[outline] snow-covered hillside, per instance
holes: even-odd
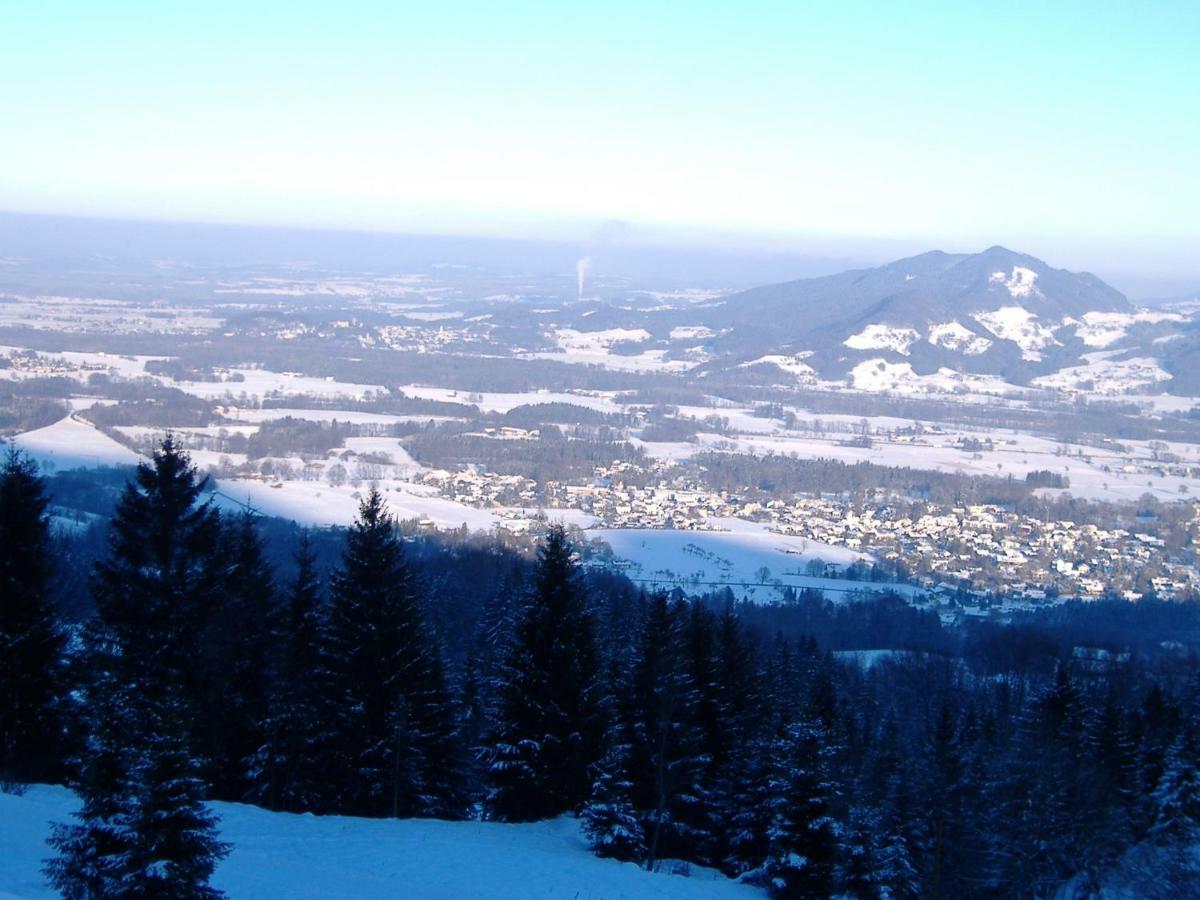
[[[915,380],[948,369],[967,375],[999,378],[1021,390],[1031,388],[1059,398],[1056,374],[1086,364],[1085,354],[1099,350],[1119,351],[1126,359],[1150,359],[1165,373],[1154,389],[1181,395],[1195,393],[1197,328],[1200,324],[1194,309],[1140,309],[1093,275],[1056,269],[1033,257],[997,246],[977,254],[927,253],[882,266],[755,288],[728,296],[703,310],[714,336],[704,342],[705,372],[773,362],[798,383],[883,393],[961,394],[962,386],[928,381],[915,390]],[[1106,377],[1105,397],[1145,388],[1145,378]],[[804,370],[794,373],[781,361],[804,358]],[[621,318],[624,327],[636,327],[642,319]],[[1080,394],[1069,374],[1063,377],[1073,385],[1065,393]],[[697,315],[694,308],[686,311],[691,323]]]
[[[426,820],[384,820],[272,813],[249,805],[215,803],[222,839],[233,843],[233,852],[217,868],[212,884],[232,898],[346,898],[403,897],[437,900],[564,898],[571,900],[619,900],[623,898],[660,898],[664,900],[732,900],[765,896],[758,889],[734,883],[713,872],[692,870],[689,877],[645,871],[632,864],[600,859],[589,853],[576,821],[567,819],[524,825]],[[0,899],[55,897],[39,871],[51,851],[45,842],[51,821],[66,821],[75,806],[75,797],[65,788],[38,785],[22,796],[0,793]]]
[[[141,459],[136,453],[113,440],[90,424],[71,415],[51,425],[17,436],[13,442],[16,447],[44,466],[51,469],[67,469],[80,467],[134,465]]]
[[[1041,350],[1057,342],[1050,328],[1038,321],[1038,317],[1021,306],[1006,306],[995,310],[978,313],[973,317],[999,339],[1014,342],[1020,347],[1024,359],[1037,361],[1041,359]]]

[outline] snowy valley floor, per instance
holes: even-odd
[[[430,898],[434,900],[558,898],[569,900],[620,900],[626,898],[697,900],[763,897],[761,892],[707,871],[693,871],[691,877],[645,872],[636,866],[596,858],[587,849],[576,822],[570,819],[526,825],[425,820],[380,820],[273,813],[250,805],[214,803],[213,808],[221,818],[221,838],[235,845],[231,854],[217,869],[212,883],[233,898]],[[76,804],[73,795],[62,787],[35,785],[22,796],[0,792],[0,900],[54,897],[39,872],[43,861],[51,852],[45,842],[51,821],[67,821]]]

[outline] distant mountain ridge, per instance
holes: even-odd
[[[1058,269],[1031,255],[995,246],[976,254],[960,254],[932,251],[872,268],[754,288],[705,304],[703,322],[715,335],[706,345],[715,367],[774,365],[796,377],[844,382],[865,389],[890,389],[925,378],[965,383],[974,377],[1017,386],[1034,384],[1063,370],[1095,365],[1098,350],[1114,358],[1139,334],[1149,339],[1164,336],[1177,322],[1171,317],[1137,310],[1124,295],[1094,275]],[[1141,361],[1136,375],[1151,382],[1168,378]],[[1083,381],[1089,374],[1073,372],[1071,377]]]
[[[725,297],[712,317],[717,324],[734,326],[770,316],[772,327],[793,338],[846,326],[877,324],[919,329],[1016,305],[1049,322],[1078,317],[1090,311],[1133,312],[1125,296],[1089,273],[1075,273],[1053,268],[1037,258],[996,246],[977,254],[955,254],[933,251],[878,267],[752,289]],[[975,330],[975,326],[964,320],[964,327]]]
[[[1034,390],[1118,397],[1129,393],[1200,392],[1200,309],[1140,308],[1094,274],[1056,268],[1031,255],[995,245],[979,253],[928,252],[875,267],[763,286],[712,298],[610,304],[588,301],[574,305],[551,326],[601,338],[617,353],[642,354],[640,364],[651,364],[657,352],[663,362],[697,374],[716,373],[757,384],[772,383],[917,394],[959,393],[1006,395]]]

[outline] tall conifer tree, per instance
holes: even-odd
[[[329,692],[325,701],[333,711],[331,746],[335,768],[331,775],[339,793],[339,808],[348,813],[377,816],[460,815],[457,717],[449,692],[439,646],[425,620],[420,595],[394,524],[378,491],[373,489],[360,506],[358,519],[349,532],[340,570],[334,575],[330,621],[322,680]]]
[[[34,462],[16,451],[9,450],[0,469],[0,780],[28,781],[55,775],[61,749],[58,699],[63,689],[62,660],[64,637],[48,593],[52,567],[47,509],[48,501]]]
[[[593,768],[603,753],[604,718],[594,620],[563,528],[554,527],[539,552],[535,586],[518,620],[509,655],[496,682],[497,718],[489,741],[490,811],[495,817],[510,821],[529,821],[551,817],[578,809],[590,795]]]
[[[688,857],[707,838],[707,832],[697,836],[692,827],[703,792],[701,781],[708,758],[704,755],[703,732],[697,724],[698,696],[688,671],[685,631],[687,610],[684,604],[672,605],[664,594],[651,597],[646,609],[630,691],[628,721],[631,748],[630,769],[634,802],[642,819],[647,868],[652,868],[661,857]]]
[[[208,664],[203,694],[207,717],[212,723],[206,750],[212,761],[213,785],[216,796],[242,801],[252,791],[248,772],[263,741],[262,725],[267,716],[270,669],[278,617],[273,575],[252,510],[243,511],[222,536],[222,574],[218,603],[200,636]]]
[[[309,535],[304,533],[296,552],[296,574],[290,585],[274,631],[275,648],[271,656],[272,677],[265,718],[260,727],[264,740],[254,759],[252,775],[252,798],[272,809],[291,812],[319,811],[327,797],[327,774],[321,763],[329,745],[328,722],[333,716],[325,704],[326,693],[321,689],[322,649],[326,638],[327,616]]]
[[[123,896],[209,898],[220,895],[207,885],[214,866],[228,849],[215,836],[216,819],[203,807],[202,760],[195,755],[192,730],[205,724],[197,720],[199,685],[212,675],[196,665],[198,638],[212,612],[218,577],[213,557],[221,525],[214,509],[199,499],[203,487],[186,455],[168,438],[154,455],[152,466],[142,464],[115,512],[109,557],[97,565],[95,583],[97,615],[89,631],[92,673],[86,699],[87,743],[74,785],[84,802],[74,825],[57,825],[50,841],[60,854],[46,866],[48,875],[65,897]]]

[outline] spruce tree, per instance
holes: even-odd
[[[955,711],[948,700],[943,700],[939,705],[924,740],[910,751],[921,761],[911,785],[904,785],[915,793],[917,800],[909,809],[913,843],[923,850],[919,862],[929,892],[940,895],[952,894],[953,882],[962,868],[960,856],[966,843],[962,785],[962,754]]]
[[[921,880],[913,859],[909,835],[909,825],[912,815],[901,774],[897,771],[889,780],[882,807],[875,818],[872,845],[874,865],[871,880],[879,896],[891,900],[914,900],[922,895]]]
[[[1155,819],[1149,835],[1158,843],[1194,844],[1200,837],[1200,774],[1196,760],[1197,749],[1193,737],[1185,730],[1172,744],[1168,750],[1162,776],[1153,796]]]
[[[265,718],[259,727],[264,741],[255,756],[251,774],[253,799],[271,809],[290,812],[321,811],[327,794],[323,757],[328,748],[327,721],[331,718],[319,678],[327,618],[309,535],[302,534],[295,556],[297,567],[274,631],[275,647],[272,656],[272,676]]]
[[[634,786],[630,776],[630,731],[628,698],[630,694],[636,644],[627,643],[611,645],[605,656],[605,674],[603,678],[605,719],[608,723],[605,736],[607,750],[595,767],[591,794],[581,813],[585,833],[594,852],[599,856],[639,862],[645,858],[645,848],[641,817],[634,803]],[[633,634],[637,634],[640,622],[634,624]],[[606,639],[611,640],[612,636],[606,628]]]
[[[93,900],[112,897],[187,898],[213,900],[224,895],[207,884],[216,864],[229,852],[229,846],[216,838],[217,819],[202,803],[207,788],[199,776],[200,766],[190,752],[185,707],[178,689],[171,687],[149,707],[127,689],[106,679],[102,682],[110,692],[96,696],[88,711],[89,727],[77,790],[83,803],[74,824],[55,824],[49,843],[59,852],[44,868],[52,885],[70,900]]]
[[[215,512],[199,499],[202,486],[187,458],[169,438],[154,455],[154,466],[142,465],[115,511],[109,558],[97,564],[95,582],[97,616],[88,631],[91,677],[83,707],[87,725],[87,746],[73,784],[83,801],[77,824],[57,826],[50,841],[60,854],[46,866],[52,882],[68,897],[173,897],[206,898],[218,896],[206,883],[215,865],[228,849],[215,838],[215,819],[203,808],[202,760],[195,755],[192,729],[204,726],[196,717],[198,684],[206,674],[195,667],[197,637],[211,612],[216,586],[213,554],[220,525]]]
[[[123,896],[124,887],[132,873],[131,857],[134,841],[130,826],[138,800],[138,786],[133,778],[134,732],[133,702],[128,691],[110,671],[92,673],[90,697],[81,709],[85,738],[73,766],[72,786],[82,805],[74,815],[76,823],[54,823],[49,842],[58,854],[45,865],[45,873],[51,885],[69,900],[94,900],[98,898]]]
[[[485,791],[487,754],[478,752],[487,740],[489,724],[493,721],[497,702],[495,690],[502,666],[508,658],[511,649],[509,639],[514,629],[513,614],[517,599],[523,596],[522,570],[514,565],[488,594],[464,664],[462,699],[464,745],[474,750],[468,763],[471,785]]]
[[[632,791],[633,786],[628,773],[629,746],[620,736],[614,736],[613,744],[597,766],[591,796],[582,811],[583,826],[593,851],[599,856],[627,861],[643,859],[646,851],[641,822],[633,804]]]
[[[726,707],[727,694],[722,690],[721,669],[716,620],[711,612],[698,603],[692,603],[687,611],[685,622],[681,622],[685,667],[694,695],[691,723],[697,731],[699,753],[704,759],[695,781],[695,791],[687,805],[679,811],[677,827],[693,849],[692,859],[704,865],[719,865],[725,855],[722,842],[723,816],[721,791],[731,748],[731,710]]]
[[[534,588],[518,618],[510,649],[496,682],[496,718],[486,748],[491,786],[487,804],[493,817],[509,821],[533,821],[577,810],[590,796],[592,768],[603,754],[604,719],[594,619],[564,529],[554,526],[540,549]]]
[[[455,774],[461,771],[456,712],[451,701],[439,647],[424,619],[421,598],[393,522],[378,491],[373,489],[360,506],[358,518],[348,535],[340,570],[334,575],[329,628],[320,677],[327,694],[323,702],[333,713],[330,732],[331,780],[342,812],[372,816],[455,815],[461,799]]]
[[[1136,837],[1135,824],[1139,816],[1141,801],[1136,792],[1137,770],[1136,751],[1124,713],[1119,707],[1110,685],[1104,697],[1095,699],[1087,706],[1081,731],[1080,756],[1076,761],[1075,779],[1076,783],[1072,814],[1081,822],[1077,830],[1085,855],[1077,861],[1079,868],[1095,873],[1107,867]]]
[[[33,781],[55,775],[61,750],[59,697],[63,690],[62,661],[64,637],[48,593],[52,568],[46,494],[34,462],[13,449],[8,452],[0,472],[0,781]]]
[[[716,728],[710,731],[704,753],[708,758],[705,787],[711,835],[706,853],[710,864],[735,872],[738,868],[731,860],[735,836],[738,832],[735,823],[743,792],[748,790],[751,776],[752,747],[759,728],[755,718],[761,713],[763,700],[754,654],[732,609],[727,608],[715,625],[715,702],[717,711]]]
[[[828,730],[816,718],[805,718],[789,724],[784,739],[777,742],[771,802],[772,822],[769,830],[770,852],[766,867],[767,884],[774,896],[785,898],[827,898],[834,892],[840,828],[831,815],[831,805],[838,793],[830,775]]]
[[[776,770],[780,744],[785,739],[787,726],[798,713],[802,689],[792,647],[778,634],[758,684],[756,718],[739,752],[729,819],[726,867],[731,872],[762,881],[770,848],[770,835],[779,785]]]
[[[697,694],[688,671],[684,625],[685,605],[672,605],[663,593],[651,597],[646,609],[629,696],[630,773],[633,786],[633,799],[642,821],[647,868],[652,868],[662,857],[696,858],[702,847],[688,823],[695,819],[697,806],[702,802],[704,769],[709,760],[704,754],[703,734],[697,723]]]
[[[132,761],[132,779],[137,788],[136,801],[126,822],[130,871],[125,884],[131,896],[207,900],[224,896],[207,884],[217,863],[228,854],[230,847],[216,837],[217,818],[202,803],[208,789],[201,776],[201,763],[191,754],[187,704],[178,690],[169,690],[166,698],[151,711],[146,738]]]
[[[1081,824],[1072,817],[1082,721],[1081,697],[1065,665],[1060,665],[1054,680],[1025,703],[1016,723],[1016,730],[992,791],[998,822],[993,831],[990,867],[1001,890],[1015,891],[1031,885],[1043,890],[1074,874],[1075,862],[1083,857],[1075,835]]]
[[[110,656],[122,682],[136,688],[148,702],[174,681],[180,684],[194,716],[204,712],[200,694],[216,675],[206,669],[200,638],[220,608],[222,569],[217,562],[222,523],[212,503],[200,500],[208,482],[200,479],[186,454],[168,436],[153,456],[153,465],[139,465],[133,482],[126,486],[112,519],[109,556],[96,565],[93,586],[97,615],[91,625],[93,650]]]
[[[245,509],[222,535],[222,575],[217,607],[200,635],[208,676],[202,686],[206,717],[212,724],[208,730],[205,751],[211,762],[214,795],[227,799],[244,800],[251,790],[249,774],[252,760],[263,743],[262,724],[266,718],[272,653],[277,643],[277,611],[273,571],[267,560],[254,513]]]

